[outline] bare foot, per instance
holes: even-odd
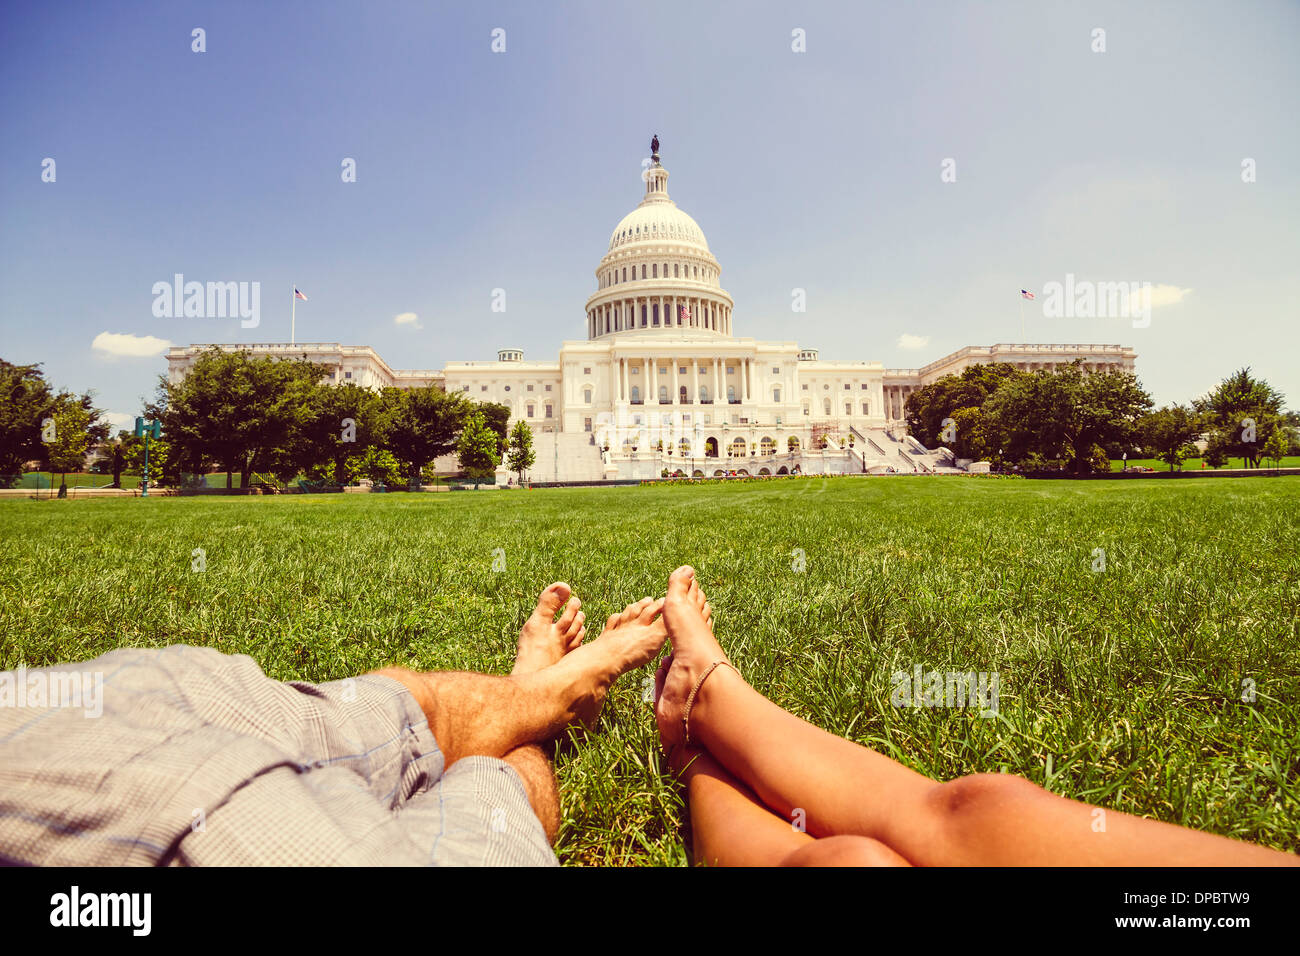
[[[713,635],[710,607],[691,567],[683,566],[672,573],[664,603],[663,618],[673,650],[657,671],[655,712],[662,744],[672,766],[689,760],[683,723],[686,701],[700,679],[716,661],[729,661]],[[701,685],[692,710],[692,718],[705,690]],[[719,679],[718,668],[704,685]]]
[[[581,601],[577,597],[570,601],[571,589],[567,583],[557,582],[547,587],[540,595],[535,609],[522,628],[518,640],[517,660],[511,674],[533,673],[558,662],[565,654],[581,645],[585,634],[585,615],[581,611]],[[556,615],[563,606],[564,612],[557,622]]]
[[[570,675],[579,701],[574,709],[576,718],[590,728],[598,716],[610,686],[620,675],[649,663],[658,653],[667,638],[667,631],[661,616],[663,599],[655,600],[647,597],[625,608],[623,612],[610,616],[600,636],[570,653],[553,671],[562,670]]]

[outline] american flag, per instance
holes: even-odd
[[[690,311],[688,307],[684,306],[679,306],[679,318],[681,323],[689,323],[690,317]]]
[[[1034,300],[1036,295],[1023,289],[1019,291],[1021,291],[1022,298],[1030,300]]]
[[[307,297],[302,293],[295,287],[294,292],[296,299],[307,301]]]

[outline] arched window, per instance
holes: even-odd
[[[641,404],[639,386],[633,385],[631,388],[631,402],[634,404]],[[590,389],[587,393],[588,397],[586,401],[590,402]]]
[[[735,385],[727,385],[727,393],[728,403],[736,403],[735,392]]]
[[[795,436],[790,436],[787,440],[787,447],[789,451],[797,451],[800,447],[799,439]]]
[[[593,390],[589,387],[583,389],[583,397],[584,403],[589,404],[592,402],[593,394]],[[633,389],[633,395],[635,399],[635,386]]]
[[[745,456],[747,448],[744,439],[738,437],[733,440],[730,450],[732,457],[741,457]]]
[[[824,398],[824,414],[828,417],[832,415],[832,411],[831,400],[828,398]]]
[[[781,403],[781,389],[778,387],[773,389],[773,399],[774,403]]]
[[[690,457],[692,453],[691,444],[688,438],[682,438],[678,444],[678,452],[681,457]]]
[[[657,278],[658,276],[658,263],[652,265],[652,277]]]
[[[527,404],[526,415],[529,418],[535,418],[535,405],[531,402]]]
[[[679,389],[679,402],[682,404],[688,404],[688,391],[687,386],[683,385]]]
[[[764,436],[760,442],[760,450],[761,454],[766,455],[774,454],[775,450],[775,441],[769,436]]]
[[[641,277],[643,280],[646,279],[646,265],[642,263],[641,270]]]
[[[707,385],[701,385],[699,391],[701,403],[709,403],[709,393]]]
[[[675,278],[679,278],[679,265],[674,262],[673,269],[673,274]]]
[[[668,387],[665,385],[661,385],[659,389],[659,400],[661,404],[669,404],[669,398]]]
[[[627,268],[623,266],[622,271],[622,279],[624,282],[627,281]]]
[[[707,437],[704,446],[704,457],[718,457],[718,440],[714,437]]]
[[[845,415],[851,417],[852,415],[852,403],[845,403]]]

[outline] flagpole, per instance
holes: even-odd
[[[291,345],[295,344],[296,308],[296,303],[297,293],[296,286],[291,286]]]
[[[1023,309],[1024,295],[1022,291],[1020,298],[1020,319],[1022,344],[1026,344],[1025,326],[1024,322]]]

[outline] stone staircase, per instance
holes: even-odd
[[[564,481],[600,481],[605,477],[602,453],[597,445],[592,443],[592,433],[582,432],[543,432],[537,429],[533,435],[535,463],[527,473],[530,479],[537,482]]]
[[[955,473],[961,470],[955,467],[955,462],[950,451],[945,448],[934,450],[927,449],[911,436],[896,437],[883,428],[858,430],[855,426],[851,431],[855,439],[855,445],[850,453],[868,473],[888,473],[891,467],[895,473]]]

